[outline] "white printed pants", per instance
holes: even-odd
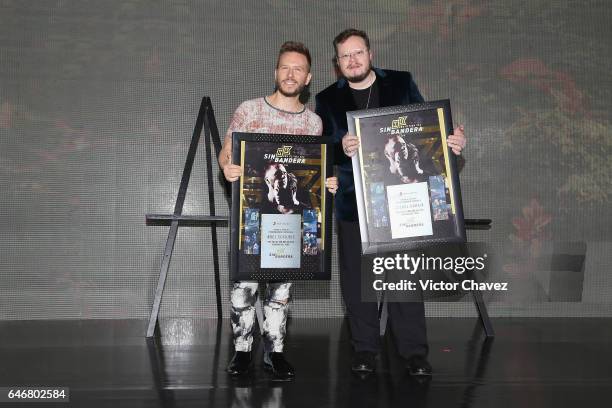
[[[253,339],[253,331],[256,319],[255,303],[258,295],[258,282],[248,281],[239,281],[234,283],[231,293],[231,321],[234,340],[235,350],[246,352],[251,351]],[[267,285],[263,306],[265,320],[263,326],[264,351],[269,352],[282,352],[286,330],[286,325],[288,313],[288,302],[290,298],[291,282],[275,282]]]

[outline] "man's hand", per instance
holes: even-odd
[[[464,127],[465,126],[461,125],[454,129],[454,133],[447,138],[447,144],[452,150],[455,155],[461,155],[462,150],[466,147],[466,138],[464,134]]]
[[[349,157],[353,157],[357,152],[359,147],[359,140],[356,135],[351,135],[347,133],[342,139],[342,145],[344,153]]]
[[[325,184],[329,192],[335,195],[336,191],[337,193],[338,185],[338,181],[337,177],[330,177],[326,179]]]
[[[225,177],[227,181],[232,182],[237,181],[240,177],[242,174],[242,170],[241,166],[233,164],[229,163],[231,164],[226,164],[223,168],[223,172]]]

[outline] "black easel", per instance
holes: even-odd
[[[482,294],[480,290],[472,290],[471,292],[473,296],[474,302],[485,333],[486,338],[493,338],[495,335]],[[491,227],[491,219],[465,219],[465,226],[467,230],[489,230]],[[472,271],[468,271],[467,275],[471,280],[474,276]],[[463,251],[467,252],[467,246],[462,246]],[[462,255],[468,256],[469,254],[465,253]]]
[[[220,284],[219,258],[217,224],[228,224],[229,216],[215,216],[214,186],[212,169],[211,144],[213,144],[217,158],[221,150],[221,143],[210,97],[203,97],[200,106],[185,164],[173,214],[146,214],[146,224],[152,226],[170,226],[170,228],[166,242],[157,286],[146,335],[147,338],[153,337],[158,324],[158,316],[165,283],[179,227],[183,226],[198,227],[207,226],[211,228],[211,240],[213,256],[217,316],[220,320],[222,314]],[[205,141],[206,167],[208,186],[209,208],[209,215],[183,215],[182,212],[193,165],[202,131],[204,129]]]

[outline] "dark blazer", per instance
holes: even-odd
[[[358,110],[354,103],[347,79],[342,78],[335,83],[331,85],[316,95],[316,112],[322,120],[323,128],[323,135],[331,137],[334,142],[334,163],[337,167],[337,175],[339,182],[339,186],[335,199],[336,217],[344,221],[354,221],[358,219],[351,159],[343,153],[341,139],[347,132],[346,111]],[[384,107],[414,103],[425,102],[409,72],[386,70],[375,68],[379,90],[380,107]]]

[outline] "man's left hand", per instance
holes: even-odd
[[[466,138],[464,134],[464,126],[460,125],[454,129],[454,133],[447,138],[447,144],[452,150],[455,155],[461,155],[462,150],[466,147]]]

